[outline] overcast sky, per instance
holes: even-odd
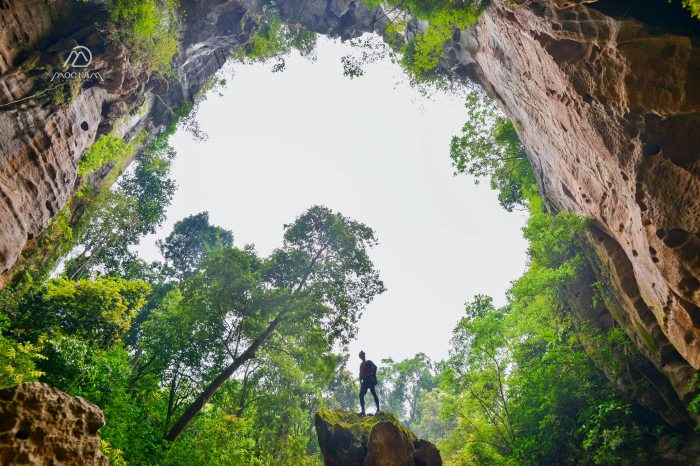
[[[487,183],[475,186],[472,179],[464,175],[453,177],[448,144],[467,118],[462,96],[435,96],[429,101],[405,83],[399,66],[386,61],[366,67],[366,75],[353,81],[343,76],[340,58],[350,50],[347,45],[320,37],[314,64],[296,55],[288,58],[285,72],[271,74],[269,65],[238,65],[222,96],[210,95],[197,112],[197,121],[210,138],[205,142],[194,141],[189,133],[180,130],[170,139],[178,154],[171,172],[179,187],[168,213],[168,219],[158,235],[146,237],[139,249],[146,260],[160,259],[154,240],[167,235],[175,221],[194,213],[209,210],[211,223],[232,230],[237,247],[252,242],[263,256],[282,243],[283,226],[314,204],[325,205],[374,228],[381,244],[370,254],[388,290],[369,305],[359,323],[358,339],[349,347],[353,358],[361,348],[377,363],[386,356],[399,360],[421,352],[436,360],[446,357],[453,327],[463,314],[464,302],[478,292],[493,296],[497,304],[504,304],[506,288],[524,271],[526,243],[522,237],[523,214],[504,212]]]

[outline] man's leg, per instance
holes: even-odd
[[[371,393],[373,396],[376,406],[376,410],[377,414],[380,410],[379,407],[379,402],[378,397],[375,390],[375,386],[371,386],[370,389]],[[364,409],[363,407],[363,411],[364,413]]]
[[[361,383],[360,391],[360,395],[361,415],[365,415],[365,395],[368,389],[367,385],[363,383]]]

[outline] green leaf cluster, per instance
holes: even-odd
[[[131,49],[134,58],[145,64],[149,70],[153,70],[165,75],[171,74],[171,62],[178,50],[178,43],[180,27],[180,22],[178,14],[179,3],[175,0],[107,0],[106,4],[110,17],[110,34],[113,40],[122,43]]]
[[[78,173],[83,177],[101,168],[110,162],[119,161],[124,159],[133,153],[133,147],[124,142],[122,138],[113,134],[106,134],[101,136],[95,143],[90,146],[80,160],[78,167]]]
[[[365,0],[365,4],[370,8],[382,8],[388,21],[384,36],[388,43],[401,54],[400,62],[415,84],[430,82],[438,84],[442,78],[438,70],[439,59],[443,56],[445,43],[452,38],[455,31],[465,29],[476,23],[485,6],[485,2],[478,0],[440,0],[436,1],[420,0],[387,0]],[[359,67],[352,67],[354,74],[358,75]]]
[[[36,368],[37,361],[46,357],[41,354],[43,340],[36,343],[28,342],[23,343],[7,337],[2,333],[5,333],[9,325],[6,315],[0,315],[0,388],[4,388],[25,382],[33,381],[45,374]]]
[[[689,11],[691,16],[697,19],[700,19],[700,0],[681,0],[681,5]],[[670,4],[671,0],[669,0]]]
[[[515,127],[511,121],[500,113],[486,95],[475,89],[467,95],[465,106],[467,110],[468,118],[461,130],[461,134],[452,138],[450,146],[450,154],[456,174],[467,174],[472,176],[477,185],[481,177],[488,177],[491,188],[497,191],[500,205],[509,212],[518,207],[524,207],[530,199],[537,195],[538,191],[533,173]]]
[[[315,33],[307,30],[299,24],[289,25],[283,22],[274,4],[265,5],[263,12],[259,19],[257,28],[248,43],[232,51],[233,57],[245,63],[261,63],[276,59],[272,72],[280,72],[284,70],[286,65],[284,57],[295,49],[302,56],[313,60],[317,37]]]

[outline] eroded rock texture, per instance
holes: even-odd
[[[446,53],[445,65],[459,73],[469,74],[485,86],[515,121],[544,196],[558,208],[590,218],[596,226],[589,239],[614,288],[619,309],[613,314],[643,351],[669,379],[682,399],[686,397],[689,378],[700,366],[700,129],[700,37],[660,34],[631,17],[617,18],[605,15],[593,6],[575,2],[527,2],[515,7],[512,2],[494,1],[473,30],[462,34]],[[600,1],[601,8],[611,2]]]
[[[75,191],[78,162],[86,150],[99,136],[113,130],[131,140],[142,129],[146,128],[147,117],[129,119],[145,102],[153,83],[141,65],[130,61],[128,51],[122,47],[109,45],[91,23],[102,13],[100,7],[70,0],[30,0],[0,2],[0,152],[0,274],[6,272],[15,262],[26,243],[43,231],[53,215],[65,205]],[[78,44],[89,47],[94,57],[88,71],[99,74],[103,79],[74,80],[54,77],[55,72],[76,71],[63,64],[72,48]],[[88,180],[98,185],[100,179]]]
[[[413,433],[401,425],[392,414],[384,413],[374,416],[360,416],[354,413],[321,409],[315,414],[315,426],[325,466],[441,466],[442,462],[439,452],[433,444],[425,440],[418,440]]]
[[[31,382],[0,390],[0,464],[9,465],[59,466],[64,465],[102,466],[108,465],[108,460],[100,451],[100,438],[96,433],[105,423],[103,415],[99,408],[80,397],[72,397],[48,385],[36,382]]]

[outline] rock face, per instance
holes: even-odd
[[[1,3],[0,8],[0,128],[0,274],[6,272],[17,259],[23,247],[45,229],[50,219],[62,208],[75,192],[78,162],[88,147],[101,135],[113,130],[130,141],[147,125],[147,117],[128,119],[153,95],[148,91],[153,85],[142,65],[130,61],[125,48],[108,44],[94,26],[86,26],[100,11],[97,6],[69,0],[31,0]],[[54,73],[72,70],[63,63],[77,44],[89,47],[93,58],[88,72],[99,73],[104,79],[79,80],[54,77]]]
[[[415,435],[400,424],[391,414],[381,413],[376,416],[368,416],[362,417],[354,413],[321,409],[315,414],[315,426],[325,466],[441,466],[442,462],[438,449],[431,442],[416,439]]]
[[[79,397],[72,397],[48,385],[36,382],[31,382],[0,390],[0,464],[9,465],[59,466],[63,465],[108,466],[108,460],[100,451],[100,438],[96,433],[105,423],[103,415],[99,408]]]
[[[580,1],[554,2],[508,2],[495,0],[473,29],[462,34],[447,49],[443,65],[457,73],[474,78],[489,90],[516,125],[538,179],[542,195],[558,209],[575,212],[593,221],[590,237],[594,263],[612,284],[616,301],[609,311],[653,363],[668,378],[684,403],[689,401],[688,381],[700,367],[700,149],[700,26],[688,35],[657,33],[663,25],[643,23],[633,18],[609,16],[601,11],[615,11],[611,0],[585,5]],[[628,4],[627,15],[635,14],[635,7]],[[658,2],[659,11],[668,5]]]

